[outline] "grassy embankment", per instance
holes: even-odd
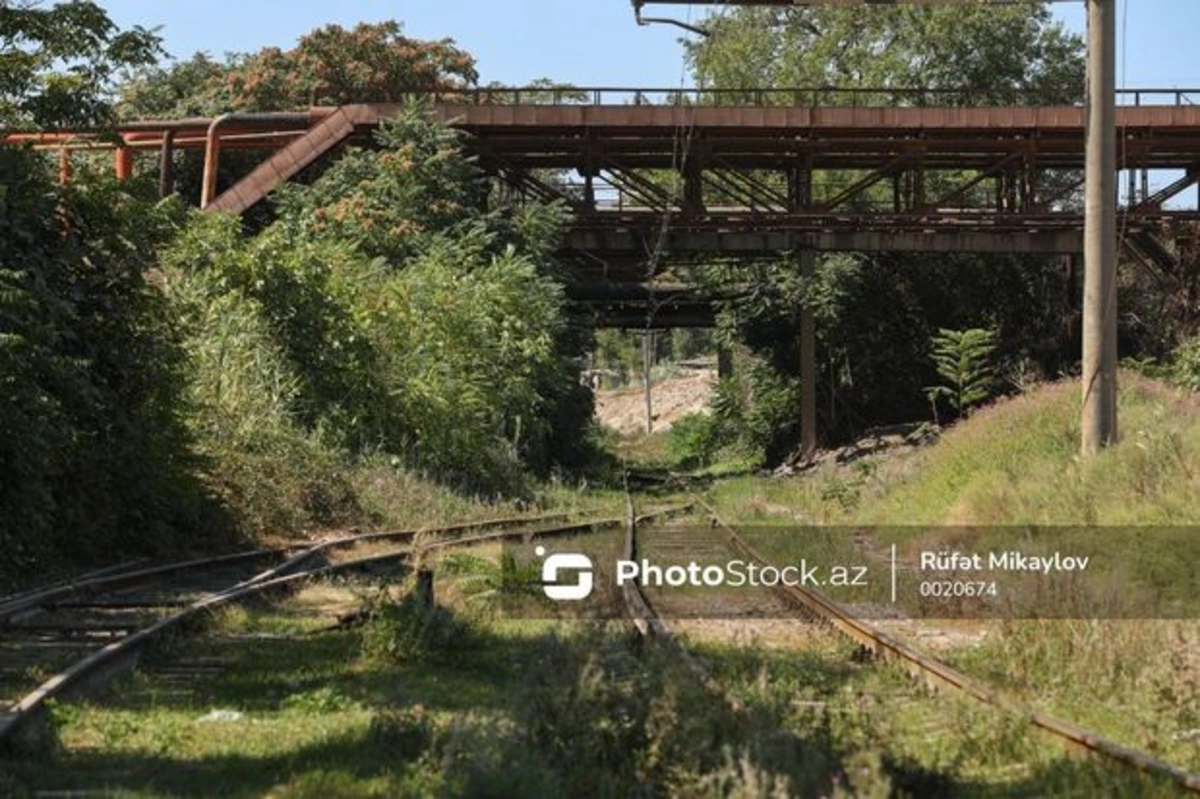
[[[1079,458],[1079,386],[1073,381],[1039,387],[1026,395],[989,406],[946,432],[939,443],[924,450],[825,469],[802,479],[741,478],[718,485],[712,495],[720,510],[743,525],[848,525],[841,549],[897,543],[903,559],[939,543],[945,548],[1031,546],[1029,526],[1092,525],[1108,528],[1074,533],[1070,543],[1097,553],[1097,564],[1114,576],[1100,584],[1028,580],[1028,601],[1048,617],[1076,607],[1081,618],[978,622],[983,642],[944,655],[959,666],[1039,708],[1096,728],[1119,740],[1195,770],[1200,767],[1200,626],[1196,621],[1195,568],[1185,553],[1195,546],[1195,531],[1185,526],[1200,523],[1200,400],[1160,384],[1125,372],[1120,395],[1121,443],[1091,460]],[[1166,596],[1191,617],[1176,621],[1128,618],[1130,608],[1151,618],[1162,613],[1140,594]],[[766,535],[776,557],[787,558],[787,536]],[[1122,608],[1115,618],[1104,618],[1106,608]]]

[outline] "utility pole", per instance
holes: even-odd
[[[1116,0],[1086,0],[1088,29],[1086,165],[1082,361],[1082,450],[1084,455],[1093,455],[1117,440],[1116,378],[1117,358],[1116,231],[1116,135],[1115,78]]]

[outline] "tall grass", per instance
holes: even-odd
[[[1074,380],[1042,387],[1020,397],[992,405],[949,431],[938,445],[914,458],[905,476],[891,483],[877,501],[867,503],[854,515],[857,522],[883,524],[970,524],[974,525],[1049,524],[1147,525],[1191,523],[1200,520],[1200,404],[1195,397],[1131,373],[1122,372],[1119,402],[1122,441],[1093,459],[1079,457],[1079,389]]]
[[[810,523],[888,525],[1180,525],[1200,521],[1200,398],[1131,372],[1121,372],[1119,396],[1121,441],[1095,458],[1080,458],[1080,400],[1075,380],[1039,386],[1024,395],[994,403],[947,430],[935,446],[901,456],[823,468],[800,479],[744,478],[720,486],[713,493],[719,504],[736,517],[763,523]]]

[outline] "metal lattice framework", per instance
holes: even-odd
[[[964,91],[853,89],[697,90],[538,87],[419,93],[405,101],[428,103],[436,117],[464,131],[466,144],[502,193],[532,200],[561,199],[576,211],[564,254],[576,258],[580,280],[644,281],[647,253],[660,246],[666,259],[718,254],[753,256],[808,249],[875,251],[1032,253],[1078,254],[1082,249],[1083,213],[1080,198],[1084,160],[1084,109],[1077,107],[956,107]],[[312,109],[301,113],[130,123],[115,140],[84,132],[12,134],[7,138],[61,151],[114,149],[119,170],[128,173],[134,154],[203,147],[212,167],[208,209],[245,213],[301,171],[332,159],[348,144],[369,145],[379,122],[402,112],[405,103]],[[1133,179],[1121,212],[1125,249],[1149,269],[1176,268],[1174,234],[1200,218],[1200,208],[1185,195],[1200,179],[1200,90],[1126,90],[1119,113],[1119,164]],[[231,148],[264,150],[267,160],[234,186],[217,186],[215,178],[220,151]],[[696,298],[670,291],[681,323],[707,318]],[[1166,170],[1172,177],[1152,183],[1147,176]],[[617,301],[602,292],[590,299],[598,304]]]

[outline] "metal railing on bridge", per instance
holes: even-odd
[[[522,87],[440,88],[406,91],[404,99],[425,98],[437,104],[468,105],[627,106],[631,105],[690,106],[918,107],[1083,105],[1081,99],[1071,102],[1046,102],[1042,91],[1000,88],[823,87],[715,89],[711,88],[654,88],[547,86],[534,85]],[[1200,105],[1200,89],[1158,88],[1131,88],[1117,90],[1118,103],[1125,106],[1164,105],[1183,106]]]

